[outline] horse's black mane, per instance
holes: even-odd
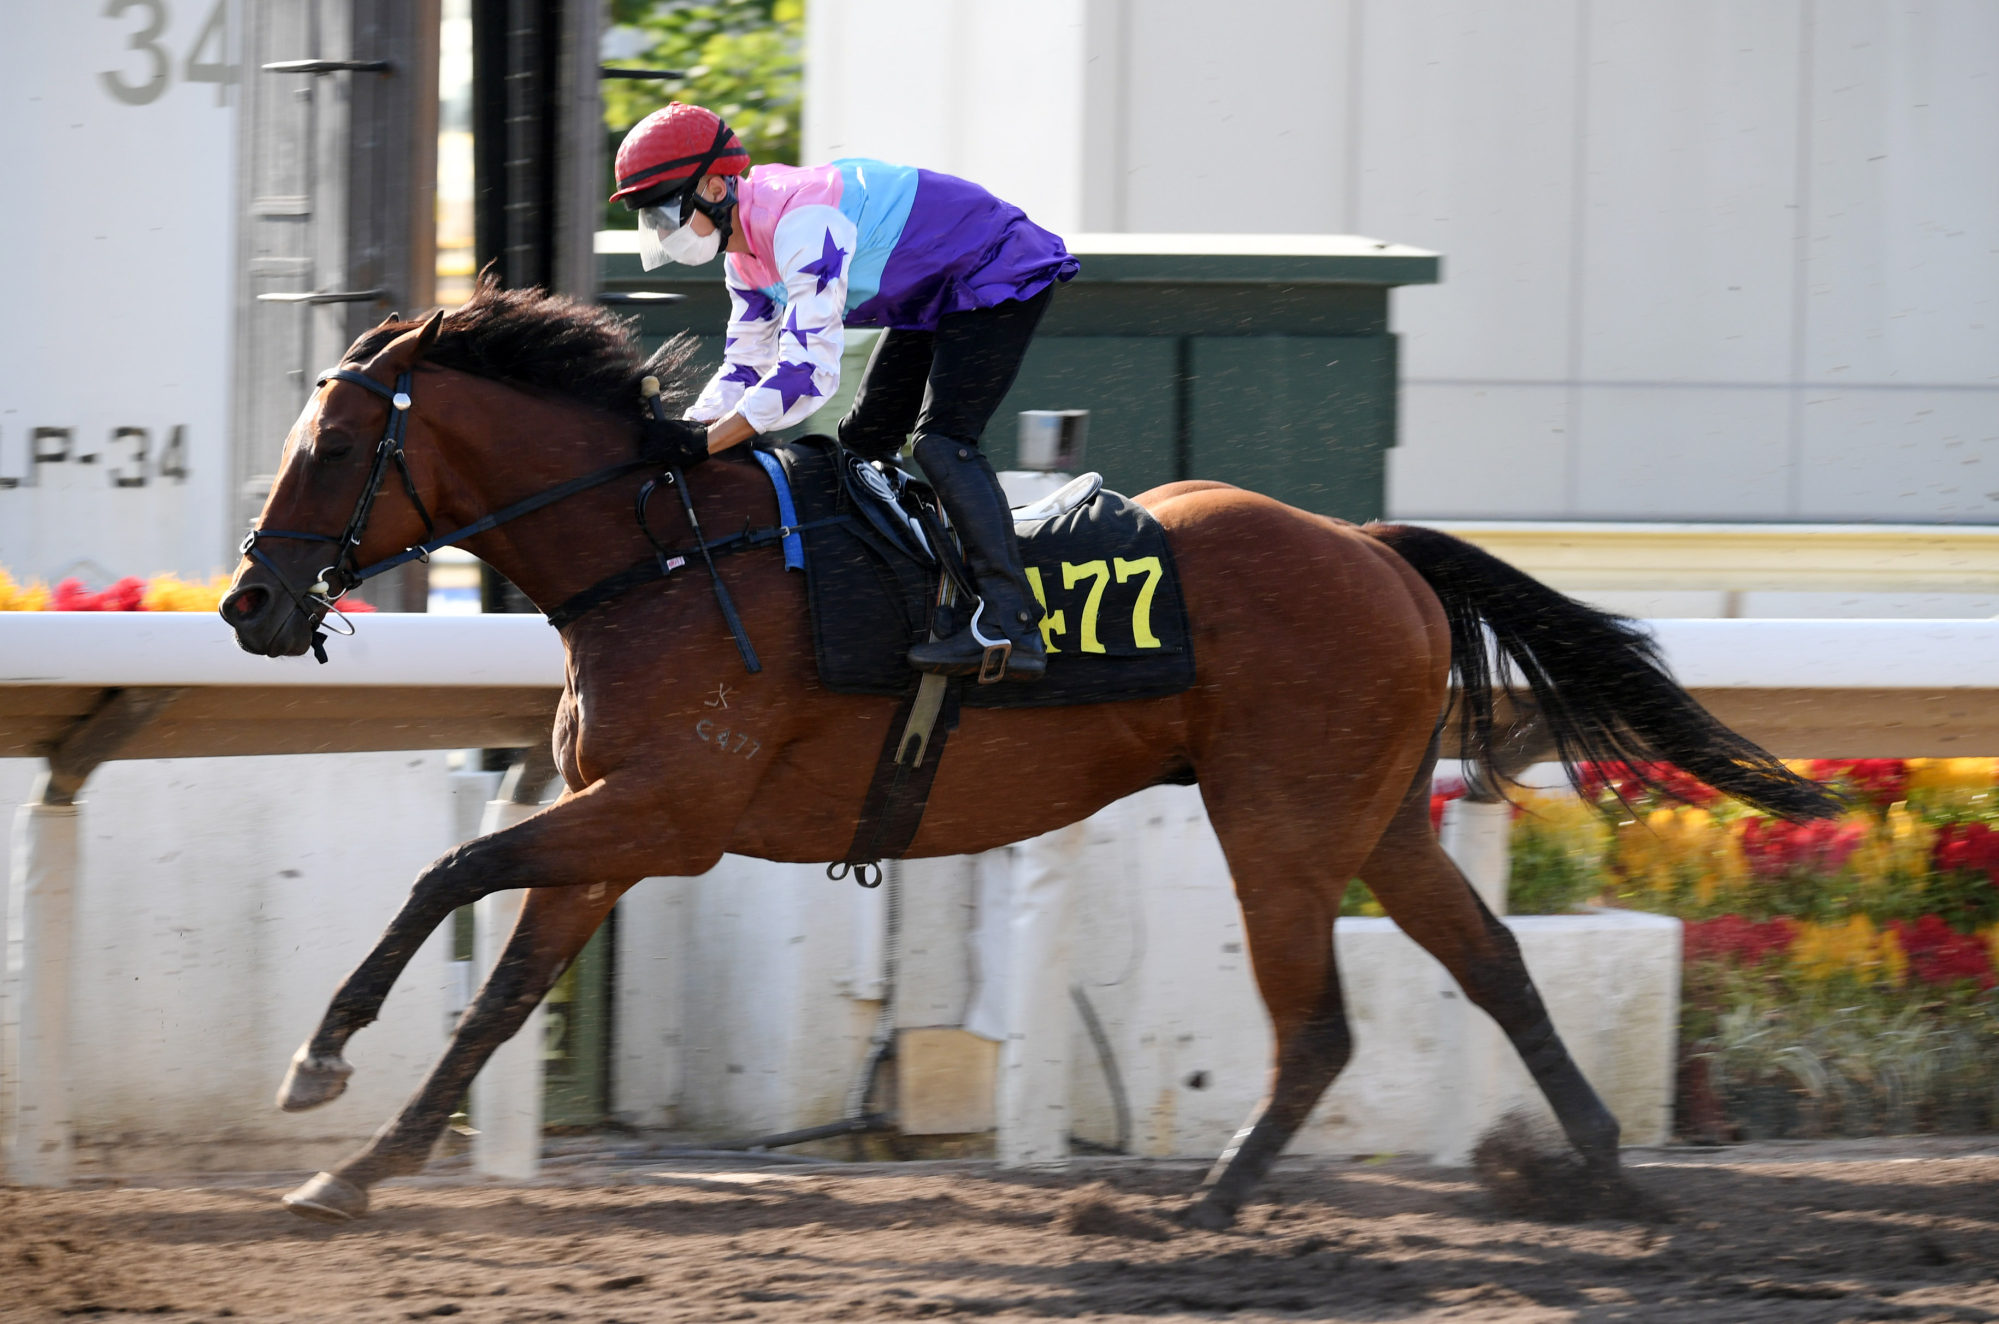
[[[669,397],[692,346],[680,338],[672,339],[648,360],[640,346],[632,324],[603,308],[537,289],[503,289],[489,271],[481,276],[471,300],[446,316],[425,362],[557,396],[631,418],[641,406],[637,383],[648,373],[658,376]],[[422,324],[418,321],[392,321],[372,329],[357,339],[346,357],[351,362],[366,362],[400,334]]]

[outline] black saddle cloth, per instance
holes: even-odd
[[[1050,649],[1048,672],[1040,682],[961,686],[964,705],[989,708],[1056,706],[1159,697],[1184,691],[1194,683],[1195,662],[1180,585],[1163,529],[1150,514],[1123,496],[1106,490],[1072,510],[1041,522],[1016,525],[1026,564],[1043,600],[1043,635]],[[866,507],[879,500],[843,473],[839,449],[830,438],[811,436],[769,447],[787,476],[799,525],[850,516],[803,532],[816,664],[822,684],[839,693],[906,695],[919,677],[905,660],[909,647],[929,637],[939,572],[896,536],[895,513]]]

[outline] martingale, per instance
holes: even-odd
[[[1080,507],[1043,521],[1017,526],[1030,581],[1043,610],[1042,635],[1050,654],[1048,674],[1040,683],[961,687],[965,706],[996,708],[1069,705],[1158,697],[1184,691],[1194,682],[1195,663],[1180,585],[1163,529],[1151,515],[1124,496],[1104,490]],[[908,647],[928,636],[938,573],[859,519],[824,525],[804,533],[815,655],[821,683],[836,692],[899,696],[908,693],[916,677],[904,660]],[[771,447],[791,487],[799,524],[851,512],[859,497],[841,482],[832,441],[809,437]]]

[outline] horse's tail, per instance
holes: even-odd
[[[1571,782],[1580,785],[1579,763],[1623,763],[1652,789],[1672,793],[1645,765],[1669,762],[1717,790],[1767,812],[1793,819],[1831,817],[1843,811],[1841,800],[1816,782],[1800,777],[1759,746],[1717,720],[1672,679],[1653,641],[1634,620],[1593,609],[1550,588],[1470,543],[1431,528],[1371,523],[1364,530],[1399,554],[1424,579],[1441,601],[1449,623],[1461,750],[1477,775],[1498,782],[1507,776],[1495,754],[1494,699],[1506,682],[1493,676],[1488,632],[1502,657],[1520,671]]]

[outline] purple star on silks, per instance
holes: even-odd
[[[796,337],[801,348],[805,347],[807,334],[821,332],[827,328],[823,326],[813,327],[799,327],[798,322],[798,316],[796,306],[791,308],[789,317],[782,334],[789,334]]]
[[[817,280],[816,292],[823,292],[827,284],[839,277],[847,250],[838,248],[829,229],[825,236],[821,257],[816,261],[799,268],[803,273],[815,276]]]
[[[760,289],[748,288],[735,291],[743,300],[745,307],[743,321],[761,321],[773,317],[777,306],[772,298]]]
[[[808,363],[781,361],[762,383],[763,388],[779,391],[783,409],[788,410],[797,399],[806,396],[821,396],[813,381],[813,366]]]
[[[722,380],[726,382],[739,382],[751,388],[761,382],[761,374],[752,366],[746,363],[737,363],[732,366],[730,371],[723,376]]]

